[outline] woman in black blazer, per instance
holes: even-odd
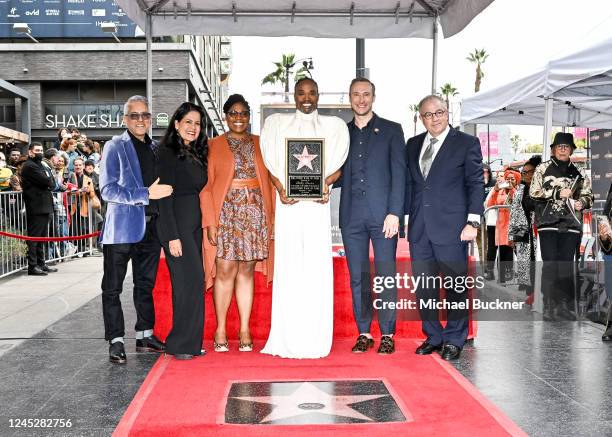
[[[190,359],[203,353],[202,348],[204,317],[204,274],[202,256],[202,225],[199,194],[207,182],[207,154],[206,137],[202,127],[205,119],[202,108],[189,102],[182,103],[172,117],[159,149],[159,165],[160,183],[173,186],[173,194],[159,201],[159,218],[157,222],[158,233],[163,246],[171,276],[173,312],[173,324],[172,329],[166,340],[166,352],[175,356],[176,359]]]

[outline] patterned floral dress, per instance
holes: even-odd
[[[245,188],[235,189],[230,187],[226,196],[221,210],[219,227],[218,232],[217,257],[227,260],[249,261],[266,259],[268,255],[268,242],[269,238],[261,188],[249,189]],[[248,179],[257,178],[255,166],[255,151],[254,144],[250,135],[244,139],[236,139],[226,136],[230,149],[234,155],[235,167],[234,179]]]

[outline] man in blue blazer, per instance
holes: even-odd
[[[416,354],[425,355],[441,349],[442,358],[446,360],[457,359],[466,340],[468,329],[468,312],[466,308],[466,291],[459,281],[465,280],[467,273],[468,242],[475,239],[483,211],[484,185],[481,149],[478,139],[449,127],[448,109],[444,100],[437,96],[431,95],[424,98],[419,104],[420,118],[427,131],[408,140],[406,148],[407,158],[406,212],[409,216],[408,238],[414,279],[428,280],[420,283],[416,291],[423,329],[427,337],[426,341],[416,349]],[[454,286],[446,288],[447,322],[443,329],[438,317],[438,308],[441,281],[435,279],[451,278]]]
[[[353,303],[353,310],[359,333],[358,339],[351,351],[362,354],[375,345],[370,332],[374,304],[370,282],[370,268],[369,247],[372,242],[377,277],[395,277],[397,240],[400,218],[404,213],[404,206],[406,169],[403,132],[400,125],[377,116],[371,108],[375,99],[375,85],[366,78],[357,78],[352,81],[349,91],[354,118],[348,125],[351,139],[348,158],[342,168],[341,192],[339,219],[349,269]],[[395,351],[394,339],[396,316],[395,309],[378,309],[378,321],[382,336],[378,354],[389,354]],[[397,298],[397,287],[390,287],[376,290],[377,308],[387,302],[395,302]]]
[[[152,293],[156,277],[161,247],[155,224],[158,212],[156,203],[150,201],[168,196],[172,193],[172,186],[159,184],[155,145],[148,135],[151,119],[147,98],[140,96],[131,96],[124,106],[124,119],[127,129],[122,135],[113,137],[104,147],[100,168],[100,189],[102,198],[108,203],[101,237],[104,259],[104,275],[102,281],[102,297],[105,332],[105,339],[110,342],[109,358],[112,363],[126,364],[124,344],[125,327],[120,298],[129,260],[132,261],[134,287],[133,294],[137,316],[136,327],[136,351],[162,352],[166,346],[153,335],[154,322],[155,318]]]

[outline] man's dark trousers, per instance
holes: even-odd
[[[382,231],[384,223],[376,221],[371,213],[367,203],[367,198],[360,193],[352,196],[350,219],[347,225],[341,228],[350,275],[350,283],[352,292],[353,310],[357,325],[360,333],[369,333],[372,319],[373,301],[370,283],[370,267],[369,248],[371,239],[374,252],[374,262],[377,276],[389,276],[395,278],[396,270],[396,260],[397,236],[387,239]],[[396,321],[396,310],[378,309],[379,326],[383,335],[395,333]],[[397,302],[397,287],[390,287],[379,294],[375,292],[374,299],[380,299],[384,302]]]
[[[440,288],[435,286],[441,284],[439,279],[435,285],[433,279],[438,277],[442,278],[449,277],[455,278],[467,276],[468,246],[466,242],[459,242],[448,244],[435,244],[431,242],[427,235],[423,234],[419,240],[410,242],[410,251],[412,274],[415,280],[422,280],[429,279],[430,283],[417,288],[416,295],[424,333],[427,335],[427,342],[435,346],[445,343],[454,345],[462,348],[468,333],[468,311],[463,309],[447,310],[447,321],[444,329],[439,319],[439,310],[425,307],[425,302],[440,301]],[[445,289],[447,302],[465,302],[467,298],[467,290],[460,293],[452,289]]]
[[[105,329],[105,339],[109,341],[117,337],[123,337],[125,333],[125,326],[120,297],[127,270],[128,261],[132,260],[133,286],[133,296],[137,317],[135,331],[153,330],[155,322],[154,306],[152,293],[156,278],[160,256],[161,246],[156,229],[156,220],[153,218],[147,223],[144,238],[139,243],[109,244],[103,244],[104,264],[104,275],[102,281],[102,293],[103,313]]]
[[[52,214],[27,214],[27,232],[29,237],[48,237],[48,232],[52,217]],[[30,270],[37,266],[42,267],[45,265],[45,247],[46,243],[38,241],[27,241],[28,251],[28,267]]]

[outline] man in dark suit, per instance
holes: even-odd
[[[365,352],[374,346],[374,341],[370,333],[373,305],[370,283],[370,266],[369,249],[371,240],[373,247],[376,272],[379,277],[395,276],[397,237],[400,219],[404,211],[406,169],[403,132],[400,125],[377,116],[371,108],[375,99],[375,85],[367,79],[358,77],[352,81],[349,91],[354,118],[348,125],[351,139],[348,157],[342,169],[342,187],[339,214],[339,220],[348,263],[353,301],[353,310],[360,336],[351,351],[358,353]],[[378,309],[378,320],[382,336],[378,354],[392,354],[395,349],[393,337],[396,319],[395,309]],[[381,295],[376,295],[379,308],[383,303],[396,301],[397,291],[396,287],[383,288]]]
[[[47,237],[53,213],[53,202],[52,191],[55,187],[55,181],[49,168],[43,165],[43,145],[34,141],[29,147],[29,159],[22,164],[21,175],[21,182],[26,209],[27,231],[29,237]],[[28,241],[28,275],[46,275],[50,272],[56,272],[57,268],[45,266],[44,249],[45,242]]]
[[[448,109],[444,100],[432,95],[424,98],[419,105],[420,119],[428,131],[407,140],[407,173],[406,212],[409,216],[408,240],[410,244],[413,278],[423,280],[417,287],[417,299],[424,333],[428,336],[426,341],[416,349],[416,354],[425,355],[441,349],[442,359],[453,360],[459,357],[468,333],[468,317],[466,293],[459,281],[465,279],[467,272],[468,242],[475,239],[483,211],[484,187],[481,150],[478,139],[449,127]],[[443,329],[438,317],[438,304],[443,304],[447,311],[447,323]],[[446,288],[446,303],[439,300],[440,282],[450,284],[449,277],[455,286]]]

